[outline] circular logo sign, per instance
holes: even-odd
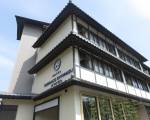
[[[54,70],[57,71],[60,69],[61,65],[61,60],[59,59],[57,59],[54,64]]]

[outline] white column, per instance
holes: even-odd
[[[59,120],[81,120],[81,116],[80,101],[80,96],[78,88],[76,88],[75,86],[73,87],[68,88],[66,92],[64,90],[64,94],[62,96],[61,94],[60,101],[60,111]]]
[[[73,15],[73,33],[78,33],[77,25],[76,21],[76,17],[77,16]]]

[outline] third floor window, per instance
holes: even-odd
[[[135,67],[140,70],[141,70],[139,62],[130,57],[130,56],[126,54],[122,51],[118,49],[118,53],[120,58],[127,63]]]
[[[78,27],[78,34],[86,38],[92,43],[104,50],[105,50],[114,55],[116,55],[115,46],[109,43],[105,40],[100,37],[96,34],[89,30],[87,29],[89,28],[85,28],[83,25],[79,24],[77,25]]]

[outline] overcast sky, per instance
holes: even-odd
[[[150,4],[150,0],[72,0],[75,4],[108,29],[115,34],[125,42],[142,54],[148,59],[150,60]],[[11,74],[15,61],[18,47],[19,47],[19,41],[16,40],[16,26],[15,15],[18,15],[47,22],[51,22],[57,15],[65,6],[69,0],[0,0],[0,91],[6,91],[8,87],[10,82]],[[147,62],[147,65],[150,65],[150,62]]]

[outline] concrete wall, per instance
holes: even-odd
[[[68,17],[57,29],[48,39],[39,49],[38,47],[38,51],[37,62],[43,58],[44,56],[45,58],[45,55],[49,52],[57,45],[65,38],[67,37],[70,32],[71,34],[72,28],[72,24],[71,17]]]
[[[67,49],[63,52],[56,58],[45,67],[42,69],[36,74],[32,89],[32,93],[40,93],[50,88],[52,88],[52,84],[50,84],[46,86],[43,86],[47,83],[51,81],[61,75],[67,71],[71,69],[72,71],[73,67],[73,51],[72,47],[71,47]],[[54,64],[59,58],[61,61],[61,65],[59,70],[58,71],[54,70]],[[61,78],[62,82],[69,79],[73,73],[73,71],[71,74],[65,75],[65,76]],[[55,75],[56,74],[58,75]]]
[[[36,58],[35,53],[35,49],[32,48],[32,46],[33,44],[42,33],[42,30],[39,28],[34,26],[28,25],[24,25],[23,33],[20,41],[20,45],[18,51],[17,57],[13,72],[12,73],[11,83],[9,88],[9,92],[20,93],[30,93],[31,91],[32,83],[34,78],[33,75],[29,75],[28,72],[28,71],[35,63]]]
[[[139,116],[139,120],[149,120],[148,117],[148,115],[145,107],[142,103],[140,106],[139,104],[139,111],[138,109]]]
[[[81,106],[80,102],[81,104],[80,99],[80,94],[78,88],[77,89],[74,85],[74,87],[71,87],[67,89],[67,92],[62,95],[61,94],[60,101],[60,115],[59,120],[81,120],[81,108],[80,104]]]

